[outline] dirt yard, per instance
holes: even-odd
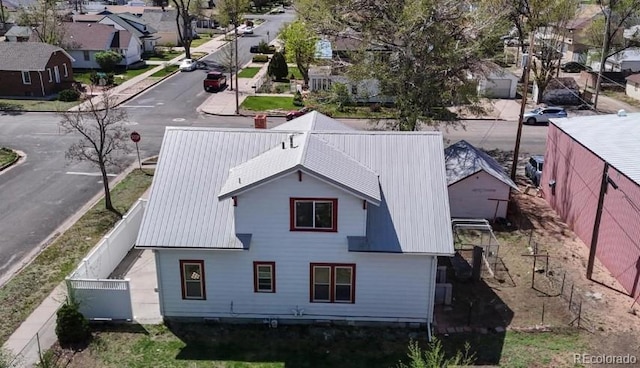
[[[597,261],[594,270],[593,281],[587,280],[585,275],[589,249],[559,218],[533,187],[526,190],[528,183],[525,178],[520,178],[518,184],[523,192],[514,196],[515,200],[510,209],[509,223],[494,226],[494,232],[499,244],[498,257],[493,267],[494,277],[484,267],[481,282],[459,282],[450,269],[448,275],[453,277],[453,306],[445,308],[438,307],[436,316],[440,334],[448,334],[450,326],[469,326],[476,331],[500,331],[502,327],[511,330],[538,331],[563,329],[570,326],[581,330],[580,335],[587,344],[586,351],[576,351],[571,353],[618,355],[633,354],[640,358],[640,305],[636,303],[632,309],[633,301],[610,273]],[[460,255],[471,263],[471,252],[463,251]]]

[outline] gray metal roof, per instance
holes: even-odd
[[[354,130],[354,129],[338,121],[316,111],[311,111],[311,112],[272,128],[272,130],[310,131],[331,131]]]
[[[232,199],[218,200],[218,194],[227,180],[231,168],[248,162],[253,158],[276,148],[280,150],[282,142],[288,142],[288,132],[275,130],[167,128],[163,142],[149,202],[136,243],[138,247],[207,248],[246,248],[240,238],[246,239],[248,234],[237,235],[235,231]],[[440,132],[415,132],[407,133],[351,131],[335,132],[309,132],[300,135],[299,139],[309,136],[307,151],[312,156],[322,156],[327,147],[341,155],[345,155],[379,174],[380,206],[367,206],[367,238],[361,241],[358,250],[369,251],[447,255],[454,254],[444,163],[442,136]],[[308,165],[324,165],[320,161]],[[321,153],[315,153],[317,146]]]
[[[328,182],[376,205],[380,204],[380,192],[377,174],[321,139],[309,133],[290,134],[289,138],[267,151],[242,164],[232,168],[218,198],[225,199],[252,189],[259,185],[295,171],[299,170],[312,175],[321,180]]]
[[[23,26],[19,26],[13,25],[5,34],[5,36],[27,37],[31,37],[32,31],[30,27]]]
[[[71,56],[66,53],[62,48],[44,43],[34,42],[0,42],[0,70],[5,71],[44,71],[53,53],[58,52],[63,52],[71,61],[75,60]]]
[[[451,185],[479,172],[484,171],[509,186],[517,190],[517,186],[505,172],[503,167],[493,158],[464,140],[461,140],[451,145],[445,149],[445,163],[448,185]]]
[[[558,119],[552,119],[550,123],[556,126],[619,171],[640,185],[640,165],[638,165],[638,157],[640,157],[640,113],[627,113],[626,116],[619,116],[615,114],[586,116]]]

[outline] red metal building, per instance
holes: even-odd
[[[553,208],[583,241],[593,254],[634,298],[640,296],[640,113],[628,114],[622,111],[616,115],[603,115],[560,119],[550,122],[541,185],[545,198]],[[589,266],[586,275],[590,275]]]

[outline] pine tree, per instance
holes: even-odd
[[[288,74],[288,67],[285,59],[283,54],[279,52],[275,52],[269,64],[268,69],[268,74],[273,77],[277,80],[281,80],[285,78]]]

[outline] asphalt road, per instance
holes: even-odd
[[[97,169],[86,163],[70,162],[65,159],[66,150],[79,136],[60,133],[58,125],[59,117],[50,113],[26,113],[15,115],[0,115],[0,146],[20,150],[26,154],[26,161],[0,174],[0,285],[9,271],[28,255],[33,252],[65,221],[103,189]],[[222,117],[199,114],[195,110],[209,95],[201,91],[202,71],[191,73],[178,73],[126,103],[131,129],[140,132],[142,139],[139,144],[141,156],[148,157],[158,154],[166,126],[215,127],[229,127],[246,128],[253,127],[252,117]],[[479,147],[490,149],[512,150],[517,126],[515,122],[467,121],[463,128],[444,130],[445,145],[463,138]],[[273,19],[255,29],[254,37],[241,37],[239,47],[243,60],[250,61],[249,46],[259,43],[259,38],[267,32],[273,37],[281,25],[292,18],[289,14],[269,16]],[[544,153],[547,128],[543,126],[525,126],[521,152]],[[365,120],[342,120],[347,124],[364,130],[370,127]],[[269,118],[270,125],[283,123],[285,118]],[[136,161],[135,152],[126,157],[129,164]],[[218,55],[213,54],[205,60],[213,62]]]

